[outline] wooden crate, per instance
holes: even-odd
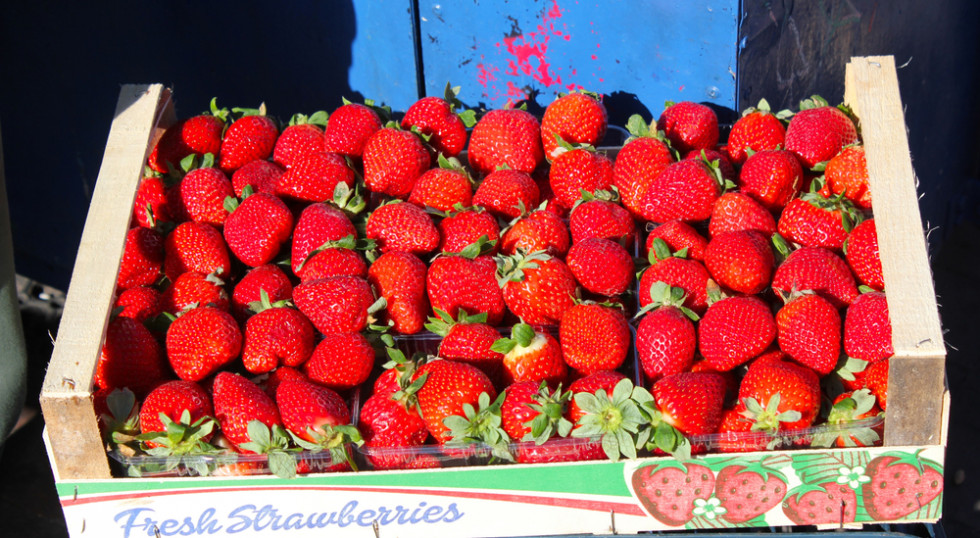
[[[861,120],[875,202],[875,214],[893,328],[895,353],[890,370],[891,399],[886,421],[885,446],[868,449],[814,449],[700,457],[684,466],[669,458],[649,458],[632,461],[457,468],[436,470],[321,474],[283,480],[275,477],[126,479],[112,477],[99,434],[92,402],[94,372],[106,326],[134,195],[149,149],[162,130],[176,120],[170,91],[159,85],[123,86],[78,255],[53,356],[42,391],[48,450],[71,534],[98,536],[233,530],[258,537],[287,527],[297,536],[316,535],[324,529],[363,535],[368,526],[397,528],[398,536],[427,536],[433,533],[511,535],[627,532],[696,528],[793,525],[791,498],[816,485],[838,484],[853,490],[857,523],[873,523],[888,517],[875,509],[868,473],[906,461],[941,490],[948,405],[944,381],[944,347],[917,201],[916,182],[910,159],[895,66],[892,57],[860,57],[847,66],[845,99]],[[718,497],[702,498],[697,516],[681,523],[658,517],[642,478],[700,464],[712,480],[761,466],[774,471],[780,496],[765,512],[745,521],[717,512]],[[941,492],[913,510],[891,520],[934,521],[941,517]]]

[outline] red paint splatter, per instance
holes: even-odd
[[[593,60],[597,60],[597,55],[593,54],[591,56],[592,61]]]
[[[570,35],[564,35],[564,39],[567,41],[570,41],[571,37]]]
[[[678,90],[679,91],[683,91],[685,87],[685,85],[681,85]]]
[[[599,77],[601,78],[598,79],[600,83],[604,82],[604,78]]]
[[[601,44],[600,43],[596,43],[596,48],[600,48]]]

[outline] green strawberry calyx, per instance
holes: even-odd
[[[159,418],[165,429],[161,431],[143,433],[135,437],[144,445],[147,454],[152,456],[169,457],[178,457],[188,455],[196,455],[217,453],[219,449],[203,440],[212,434],[216,423],[212,417],[206,416],[191,422],[190,412],[185,408],[178,421],[174,421],[164,413],[159,413]],[[148,447],[149,442],[159,446]]]
[[[599,437],[604,452],[609,459],[617,462],[622,456],[634,460],[637,456],[637,436],[641,426],[647,420],[632,396],[637,389],[628,378],[617,383],[610,396],[604,389],[597,390],[595,394],[584,392],[576,393],[573,397],[574,401],[585,413],[578,421],[571,433],[571,437],[582,438]]]
[[[452,415],[445,418],[443,422],[450,431],[450,439],[445,445],[450,446],[468,446],[478,443],[482,443],[489,447],[493,456],[506,461],[513,461],[513,456],[509,450],[510,436],[502,429],[501,407],[506,394],[502,393],[491,403],[489,393],[484,392],[478,397],[477,408],[469,403],[463,403],[464,416]]]
[[[744,400],[746,410],[741,414],[746,417],[753,420],[751,431],[760,431],[775,432],[781,429],[781,423],[786,422],[795,422],[800,420],[802,416],[798,410],[779,411],[779,407],[781,400],[781,395],[777,392],[769,400],[764,408],[759,401],[754,398],[749,397]]]
[[[274,424],[270,430],[268,425],[259,420],[253,420],[247,423],[247,432],[250,440],[239,445],[240,449],[267,456],[269,470],[278,477],[287,479],[296,477],[296,462],[294,454],[298,449],[292,447],[290,435],[280,424]]]
[[[535,402],[527,405],[538,413],[524,425],[531,429],[520,441],[534,441],[536,445],[541,445],[556,435],[560,437],[568,437],[574,425],[564,416],[573,394],[569,391],[563,391],[560,383],[553,392],[548,386],[546,381],[542,381],[536,394],[531,397]]]
[[[495,341],[491,346],[491,350],[505,355],[516,349],[519,351],[529,347],[538,334],[534,327],[522,322],[512,326],[511,335],[509,338],[501,338]]]
[[[502,288],[510,282],[519,282],[525,279],[525,271],[539,268],[541,263],[549,260],[553,257],[544,250],[527,253],[519,248],[516,253],[510,256],[504,255],[500,255],[494,258],[498,266],[497,274],[498,282]]]
[[[320,110],[308,116],[301,113],[297,113],[292,116],[288,122],[288,126],[302,125],[307,124],[314,125],[323,128],[327,125],[329,115],[326,111]]]
[[[355,472],[358,468],[349,449],[350,445],[355,444],[360,447],[364,442],[359,430],[354,425],[323,425],[317,428],[308,427],[306,432],[313,440],[312,442],[300,437],[291,431],[286,430],[293,442],[302,449],[316,453],[324,450],[330,453],[332,463],[347,462]]]
[[[452,86],[448,80],[444,92],[444,99],[450,106],[450,110],[459,117],[467,129],[472,128],[477,122],[477,115],[475,110],[465,108],[465,106],[458,97],[461,90],[461,86]]]
[[[455,319],[450,313],[434,307],[434,312],[436,316],[428,318],[428,322],[424,325],[427,330],[440,336],[445,337],[448,335],[453,326],[460,324],[481,323],[486,323],[488,317],[486,313],[481,313],[469,315],[464,309],[460,308]]]
[[[684,306],[684,302],[687,296],[683,288],[677,287],[672,287],[664,281],[659,281],[652,284],[649,291],[651,302],[639,310],[633,319],[637,319],[655,309],[666,307],[674,307],[680,310],[686,317],[695,322],[701,318],[693,311]]]
[[[637,446],[652,451],[658,449],[672,456],[679,461],[689,460],[691,456],[691,444],[683,433],[665,420],[652,394],[642,387],[637,387],[634,391],[633,398],[637,403],[639,409],[645,419],[637,437]]]

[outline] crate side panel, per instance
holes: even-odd
[[[416,70],[411,2],[403,0],[354,0],[353,4],[356,23],[356,34],[351,44],[351,64],[348,76],[351,89],[363,97],[390,106],[397,111],[405,111],[418,97],[418,74]],[[348,99],[354,100],[356,96],[348,95]]]

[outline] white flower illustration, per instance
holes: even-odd
[[[853,468],[849,468],[845,466],[839,469],[840,476],[836,479],[838,484],[848,484],[851,489],[857,489],[862,484],[870,482],[870,477],[865,474],[865,468],[862,466],[857,466]]]
[[[692,513],[696,516],[703,516],[713,520],[717,517],[726,513],[727,511],[725,508],[720,506],[721,501],[716,497],[711,497],[709,500],[699,499],[694,500],[695,507]]]

